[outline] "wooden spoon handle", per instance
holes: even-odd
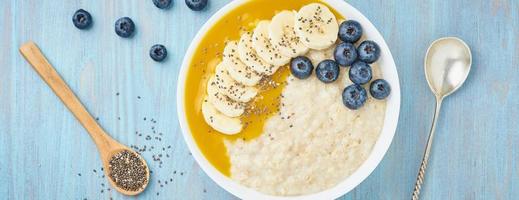
[[[21,46],[19,50],[26,60],[31,64],[33,68],[41,77],[61,100],[65,105],[73,114],[91,136],[101,152],[109,149],[112,140],[97,123],[95,119],[91,116],[79,100],[60,76],[47,60],[43,54],[34,42],[30,41]]]

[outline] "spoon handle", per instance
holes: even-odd
[[[419,170],[413,193],[412,194],[412,200],[419,200],[420,195],[421,187],[424,181],[425,175],[425,171],[427,167],[428,161],[433,140],[434,137],[437,120],[439,116],[441,106],[442,102],[442,98],[437,98],[436,101],[436,107],[432,125],[430,131],[426,147],[421,164]]]
[[[47,60],[43,54],[34,42],[30,41],[20,46],[19,51],[34,69],[48,85],[61,100],[65,105],[73,114],[83,126],[91,136],[100,149],[101,150],[108,149],[110,144],[111,138],[105,134],[104,130],[100,127],[96,121],[88,112],[79,100],[71,90],[52,66]]]

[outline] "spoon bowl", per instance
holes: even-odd
[[[105,176],[108,177],[107,179],[110,184],[119,192],[126,195],[130,196],[134,196],[139,194],[144,191],[148,184],[150,179],[150,175],[149,168],[143,157],[139,154],[137,153],[133,150],[119,143],[118,144],[120,145],[115,145],[112,150],[108,151],[105,153],[101,153],[101,154]],[[137,190],[133,191],[127,190],[125,190],[117,185],[112,179],[110,176],[111,171],[110,170],[110,166],[109,162],[113,156],[120,152],[124,151],[126,150],[131,152],[138,157],[142,162],[145,167],[146,173],[146,178],[147,180],[144,185]]]
[[[427,166],[435,131],[436,124],[438,119],[442,102],[445,97],[451,94],[461,87],[467,78],[471,68],[472,60],[470,49],[467,44],[460,39],[455,37],[445,37],[434,41],[430,46],[427,51],[424,64],[425,75],[430,88],[436,97],[436,108],[426,147],[420,167],[412,196],[412,200],[418,200],[423,182],[425,177],[425,171]]]
[[[444,37],[446,38],[441,38],[433,42],[428,49],[426,54],[424,66],[426,78],[430,88],[437,97],[444,97],[450,95],[462,85],[468,76],[470,71],[472,58],[470,50],[467,44],[460,39],[455,37]]]

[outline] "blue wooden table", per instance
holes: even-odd
[[[191,40],[204,22],[228,1],[224,0],[211,0],[207,9],[200,12],[189,11],[182,0],[176,0],[170,10],[159,10],[148,0],[114,1],[92,0],[61,1],[53,0],[0,0],[0,199],[129,199],[110,189],[102,174],[99,156],[87,133],[19,54],[17,48],[27,40],[35,41],[89,110],[113,137],[128,145],[155,147],[143,154],[153,171],[151,185],[138,199],[230,199],[234,198],[209,179],[193,160],[182,138],[177,119],[175,98],[177,76],[182,58]],[[382,162],[364,182],[342,199],[409,199],[423,151],[434,108],[434,99],[425,81],[423,70],[423,58],[427,47],[434,39],[444,36],[458,36],[465,40],[472,49],[473,65],[470,76],[463,87],[444,102],[423,193],[424,199],[518,199],[519,190],[519,0],[394,1],[378,0],[373,1],[353,0],[350,3],[370,19],[384,36],[394,56],[401,80],[402,92],[402,105],[398,129],[391,147]],[[113,21],[124,16],[130,16],[136,23],[137,31],[132,39],[121,39],[113,31]],[[71,21],[71,16],[79,7],[88,10],[94,18],[93,27],[86,31],[76,30]],[[155,63],[148,56],[149,48],[158,42],[168,47],[169,57],[165,63]],[[163,154],[162,165],[152,159],[153,155]]]

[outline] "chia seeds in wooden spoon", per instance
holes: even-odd
[[[127,191],[137,191],[142,189],[146,186],[148,181],[147,174],[147,168],[144,163],[142,159],[135,153],[131,151],[127,150],[122,150],[112,156],[109,162],[109,176],[112,181],[119,187]]]

